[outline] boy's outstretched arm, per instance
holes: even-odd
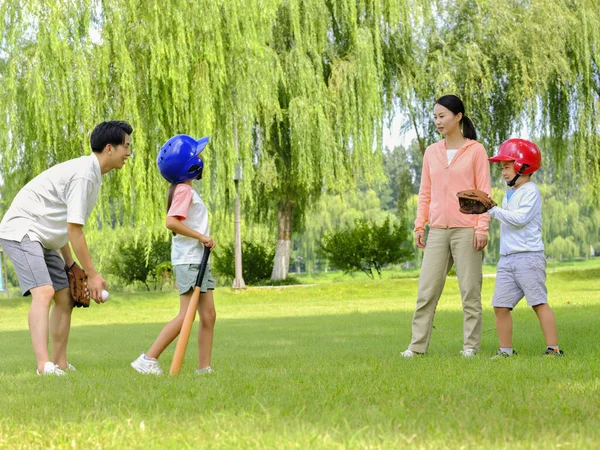
[[[499,220],[505,224],[517,227],[522,227],[532,220],[534,216],[538,213],[541,208],[541,201],[539,201],[539,193],[536,191],[530,191],[525,194],[521,200],[521,202],[516,210],[509,210],[503,209],[497,206],[488,211],[489,215],[494,218]]]

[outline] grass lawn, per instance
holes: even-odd
[[[194,329],[182,371],[178,377],[141,376],[128,364],[148,348],[162,327],[176,313],[178,298],[175,292],[124,294],[112,292],[108,303],[74,311],[68,360],[79,370],[64,377],[37,377],[27,327],[28,299],[0,300],[0,448],[175,448],[317,448],[525,448],[598,448],[600,444],[600,348],[600,265],[595,262],[549,266],[549,291],[566,357],[553,359],[541,357],[545,345],[534,313],[522,302],[514,312],[514,344],[521,356],[509,360],[489,361],[497,346],[490,300],[495,278],[484,277],[484,330],[481,356],[466,361],[458,355],[462,347],[462,315],[456,279],[450,277],[437,312],[429,355],[407,361],[399,356],[410,341],[410,324],[415,301],[416,279],[390,276],[374,282],[363,275],[326,280],[313,286],[247,290],[241,293],[223,287],[215,292],[218,315],[213,356],[214,376],[193,376],[198,357]],[[167,372],[174,350],[173,344],[160,359]]]

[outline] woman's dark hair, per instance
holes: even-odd
[[[131,125],[123,121],[108,121],[101,123],[95,127],[91,134],[90,143],[92,150],[99,153],[103,151],[106,145],[110,144],[116,147],[117,146],[124,143],[126,135],[131,135],[133,131]]]
[[[465,115],[465,108],[463,103],[461,99],[454,95],[444,95],[437,100],[435,104],[440,104],[455,114],[462,113],[462,117],[460,121],[460,125],[462,125],[462,132],[463,136],[469,139],[476,140],[477,138],[476,131],[474,125],[470,119]]]

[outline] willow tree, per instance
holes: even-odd
[[[17,0],[6,0],[0,7],[4,21],[0,23],[0,94],[1,98],[0,143],[2,147],[2,199],[6,204],[25,182],[50,165],[89,152],[89,135],[94,125],[102,120],[123,119],[131,122],[135,130],[132,139],[133,157],[124,169],[106,177],[91,225],[132,226],[138,235],[149,230],[160,230],[164,215],[166,185],[156,170],[155,159],[159,146],[171,135],[178,133],[212,137],[210,148],[205,153],[206,163],[205,179],[200,186],[214,211],[227,208],[233,185],[232,176],[238,157],[244,162],[247,178],[253,178],[253,131],[257,122],[278,114],[277,93],[278,73],[273,70],[274,56],[265,45],[270,39],[277,1],[166,1],[148,0],[133,2],[119,0],[29,1],[26,8]],[[251,198],[249,185],[244,195]]]
[[[287,277],[293,223],[302,218],[307,208],[315,203],[324,191],[339,191],[349,189],[358,179],[370,184],[381,175],[381,132],[385,106],[382,78],[384,64],[382,42],[385,36],[384,29],[396,30],[405,26],[409,2],[364,1],[360,2],[309,0],[287,0],[279,3],[273,25],[273,37],[268,46],[276,56],[273,72],[280,74],[277,87],[278,114],[260,121],[256,129],[255,180],[255,198],[261,199],[258,210],[262,215],[272,210],[272,205],[277,204],[278,241],[272,279]]]
[[[273,278],[287,275],[292,226],[323,192],[350,189],[357,179],[369,183],[381,176],[381,121],[397,105],[408,113],[424,144],[435,132],[425,123],[435,96],[453,90],[464,98],[485,143],[492,146],[514,131],[520,120],[528,122],[532,130],[551,134],[564,159],[571,154],[578,170],[598,171],[598,120],[600,25],[596,0],[436,0],[196,0],[72,0],[6,0],[0,4],[0,161],[3,209],[24,182],[52,164],[89,152],[89,132],[101,120],[125,119],[134,125],[133,145],[134,157],[123,170],[107,175],[91,226],[132,226],[138,235],[147,230],[163,230],[166,185],[155,168],[156,150],[172,133],[212,136],[202,188],[213,214],[213,231],[221,237],[224,226],[234,190],[233,174],[237,163],[243,168],[242,194],[248,217],[271,220],[278,216],[279,240]]]
[[[0,5],[0,62],[0,135],[2,186],[2,210],[7,207],[17,190],[28,180],[51,165],[82,153],[84,149],[82,134],[93,126],[95,100],[91,89],[90,46],[88,30],[91,22],[89,5],[79,2],[69,2],[62,5],[31,1],[25,9],[20,2],[6,1]]]
[[[445,93],[455,93],[462,97],[483,141],[493,153],[493,147],[526,125],[533,134],[553,136],[553,146],[547,150],[560,155],[564,161],[571,154],[581,160],[580,169],[596,169],[600,154],[598,139],[598,116],[600,43],[600,9],[596,0],[477,0],[438,0],[431,3],[431,14],[421,14],[422,21],[414,30],[423,39],[414,39],[420,48],[406,70],[391,71],[390,78],[423,146],[436,138],[436,131],[429,119],[434,99]],[[570,135],[579,139],[570,149],[566,144]]]

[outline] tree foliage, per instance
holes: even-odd
[[[0,210],[4,211],[19,188],[27,181],[52,164],[89,152],[88,139],[94,124],[106,119],[124,119],[134,124],[133,157],[124,169],[106,176],[91,227],[134,226],[134,240],[163,226],[166,184],[155,168],[156,150],[171,134],[211,135],[211,147],[205,152],[206,168],[202,189],[212,213],[212,229],[224,236],[231,227],[229,215],[234,188],[233,177],[236,164],[241,162],[244,180],[240,185],[246,221],[275,221],[276,213],[284,211],[292,226],[279,238],[288,239],[323,192],[334,193],[354,188],[357,181],[370,185],[382,179],[381,131],[384,118],[398,111],[418,134],[421,149],[438,138],[429,118],[434,98],[450,92],[461,95],[488,151],[526,124],[533,135],[549,137],[543,152],[551,153],[557,165],[568,164],[575,173],[587,174],[595,189],[600,188],[600,135],[598,121],[600,90],[600,11],[597,0],[246,0],[72,0],[6,0],[0,3],[0,172]]]
[[[595,175],[599,159],[598,101],[600,94],[600,11],[597,0],[534,0],[530,1],[508,0],[438,0],[431,3],[431,14],[420,14],[421,19],[413,30],[420,39],[411,40],[419,47],[413,51],[414,58],[409,65],[410,70],[397,70],[393,67],[386,72],[386,83],[395,93],[421,141],[422,147],[436,138],[436,130],[429,118],[434,99],[445,93],[455,93],[464,99],[468,116],[473,118],[482,141],[490,149],[518,131],[525,122],[534,135],[548,135],[552,145],[542,150],[557,154],[562,162],[571,154],[577,161],[577,169]],[[393,53],[399,47],[393,42],[387,53]],[[569,136],[576,137],[570,146],[567,142]]]

